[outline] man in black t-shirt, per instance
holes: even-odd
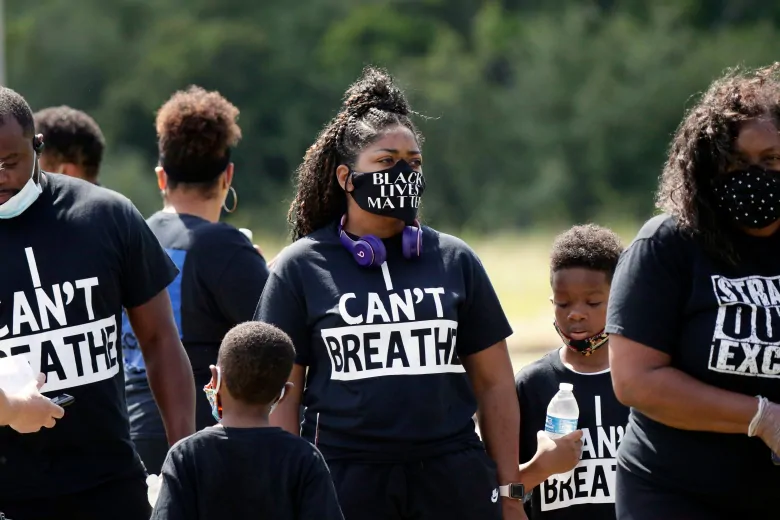
[[[46,145],[39,158],[40,166],[44,171],[63,174],[97,184],[100,166],[105,146],[105,141],[101,129],[92,117],[82,111],[64,105],[42,109],[34,114],[35,130],[41,134]]]
[[[580,461],[572,472],[551,477],[534,489],[532,499],[526,506],[530,520],[615,520],[615,490],[616,452],[625,432],[629,410],[617,400],[612,387],[609,363],[608,338],[604,332],[610,283],[622,250],[619,238],[611,231],[594,225],[574,226],[555,240],[551,257],[551,282],[555,312],[554,325],[564,343],[563,347],[556,349],[520,371],[515,377],[521,416],[520,461],[525,462],[534,457],[537,431],[545,429],[546,408],[562,383],[572,383],[579,408],[578,427],[583,431],[583,447]]]
[[[251,322],[238,325],[226,334],[219,350],[217,366],[211,366],[212,378],[206,390],[214,416],[220,420],[220,425],[209,427],[180,442],[170,450],[162,470],[162,483],[152,520],[201,520],[221,518],[235,520],[263,518],[277,520],[344,520],[328,468],[320,452],[308,442],[277,427],[269,427],[269,415],[291,384],[286,382],[296,354],[290,338],[277,328],[264,323]]]
[[[54,428],[23,436],[7,428],[0,429],[0,509],[9,518],[25,520],[60,518],[145,520],[149,514],[144,469],[131,444],[125,407],[122,361],[119,345],[122,307],[126,308],[145,355],[150,378],[164,419],[169,441],[174,442],[194,432],[194,386],[189,363],[179,340],[165,288],[178,273],[134,206],[125,197],[82,181],[42,172],[36,162],[44,144],[40,135],[34,136],[32,112],[24,99],[11,89],[0,88],[0,239],[2,259],[0,274],[0,357],[24,356],[36,371],[48,377],[41,391],[49,397],[67,393],[76,399]]]

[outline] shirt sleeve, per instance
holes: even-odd
[[[474,252],[469,250],[465,258],[467,264],[464,269],[466,276],[466,295],[459,311],[457,340],[456,345],[458,355],[462,358],[486,349],[512,335],[512,330],[499,301],[498,297],[483,265]]]
[[[306,308],[301,296],[296,293],[289,284],[276,271],[272,271],[269,276],[257,307],[254,318],[257,321],[268,323],[277,327],[289,335],[293,342],[296,352],[296,364],[308,366],[310,362],[311,351]]]
[[[240,323],[252,320],[256,308],[269,274],[265,260],[256,250],[247,243],[238,245],[234,254],[230,257],[218,277],[214,278],[215,285],[210,292],[215,295],[216,302],[224,316],[233,323]]]
[[[299,501],[300,505],[299,520],[345,520],[340,508],[335,488],[328,468],[322,456],[313,446],[313,454],[309,468],[304,477],[304,481],[300,491]]]
[[[638,238],[621,255],[612,283],[608,305],[606,332],[620,335],[649,347],[671,354],[676,345],[684,307],[685,293],[689,277],[686,273],[681,244],[672,243],[669,236]]]
[[[161,472],[162,481],[157,500],[150,520],[190,520],[198,517],[196,492],[192,482],[187,473],[181,451],[174,447],[170,450],[162,467]]]
[[[178,274],[178,269],[166,253],[140,213],[132,204],[128,203],[129,211],[124,232],[126,236],[125,249],[122,255],[123,263],[121,284],[122,296],[122,305],[126,308],[134,308],[146,303],[165,289],[172,283]]]

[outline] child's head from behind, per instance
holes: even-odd
[[[225,336],[220,346],[216,368],[212,366],[212,380],[209,387],[217,389],[216,402],[220,409],[225,404],[238,407],[267,408],[268,410],[282,398],[295,357],[295,351],[290,337],[275,326],[260,322],[246,322],[233,327]]]
[[[552,248],[550,270],[556,326],[567,346],[585,355],[589,355],[594,350],[606,342],[607,337],[604,333],[607,305],[611,282],[620,255],[623,249],[618,236],[610,230],[593,224],[575,226],[556,237]]]

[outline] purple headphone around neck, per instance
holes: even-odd
[[[379,267],[386,261],[387,253],[384,244],[381,239],[373,235],[367,235],[354,240],[343,229],[347,217],[345,213],[342,217],[338,226],[339,237],[342,245],[350,252],[357,263],[363,267]],[[402,251],[405,258],[412,259],[420,256],[422,249],[422,228],[416,219],[413,226],[405,226],[402,235]]]

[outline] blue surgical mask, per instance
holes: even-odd
[[[0,219],[10,219],[18,216],[32,205],[37,199],[41,193],[42,189],[39,183],[35,183],[34,178],[35,168],[37,164],[37,153],[34,152],[34,156],[33,165],[30,178],[23,188],[16,194],[4,203],[0,205]]]
[[[221,385],[221,371],[219,366],[216,367],[217,375],[217,379],[216,386],[212,386],[210,381],[203,389],[210,404],[212,411],[212,415],[217,422],[221,421],[221,407],[218,401],[218,395]]]

